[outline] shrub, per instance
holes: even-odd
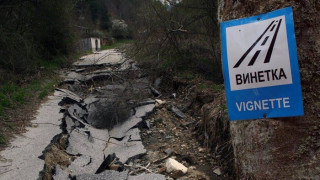
[[[112,28],[113,36],[118,39],[124,38],[128,38],[129,36],[129,31],[128,26],[125,22],[124,20],[117,20],[117,19],[112,21]]]

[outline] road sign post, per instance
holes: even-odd
[[[299,71],[295,38],[292,7],[288,7],[261,15],[223,22],[221,24],[222,53],[225,85],[227,100],[229,120],[238,120],[298,116],[304,115]]]

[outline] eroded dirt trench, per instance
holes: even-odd
[[[44,166],[38,177],[33,179],[50,179],[61,180],[70,179],[74,180],[97,179],[121,180],[162,179],[219,179],[220,171],[215,163],[215,158],[202,147],[196,139],[192,128],[198,119],[185,114],[179,110],[174,103],[169,100],[162,99],[161,94],[154,86],[148,75],[139,67],[135,61],[125,58],[123,53],[113,49],[85,56],[75,63],[72,70],[65,71],[62,75],[64,80],[56,90],[54,94],[60,107],[61,118],[52,123],[60,126],[61,132],[55,135],[49,144],[38,158],[44,160]],[[18,173],[6,177],[21,179]],[[167,163],[172,160],[174,162],[172,166],[176,166],[178,170]],[[3,173],[9,172],[4,169]],[[179,163],[175,163],[174,158]]]

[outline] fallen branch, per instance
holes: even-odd
[[[154,161],[151,163],[159,163],[166,159],[170,157],[170,155],[168,155],[160,159]]]
[[[125,167],[138,168],[139,168],[139,169],[130,173],[131,174],[136,173],[142,170],[144,170],[150,173],[152,173],[152,171],[147,168],[152,164],[150,163],[145,167],[138,165],[130,165],[124,164]]]

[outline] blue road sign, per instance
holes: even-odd
[[[266,118],[284,117],[293,116],[304,116],[301,88],[296,46],[292,7],[282,9],[256,16],[228,21],[221,23],[222,54],[226,94],[229,118],[231,120],[240,120]]]

